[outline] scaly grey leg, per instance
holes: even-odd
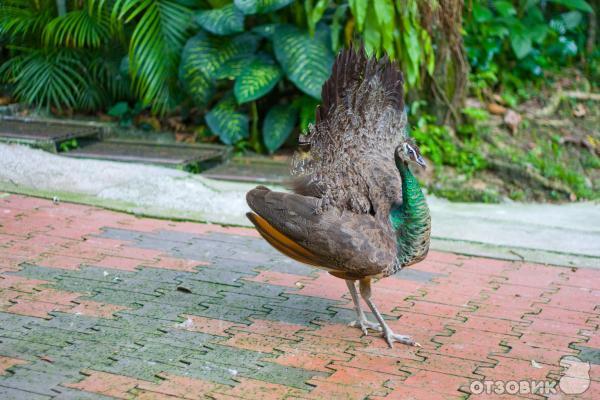
[[[398,342],[413,346],[421,347],[421,345],[408,336],[404,335],[396,334],[390,329],[374,304],[371,300],[371,278],[360,279],[360,289],[361,295],[379,322],[383,330],[383,336],[391,349],[393,346],[393,342]]]
[[[355,281],[351,280],[346,280],[346,283],[352,298],[355,308],[357,315],[357,320],[351,322],[349,325],[353,327],[357,327],[361,329],[366,336],[369,329],[380,331],[382,330],[380,324],[368,321],[360,305],[357,290],[355,285]]]

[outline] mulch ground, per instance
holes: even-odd
[[[5,194],[0,197],[0,399],[240,399],[378,399],[509,398],[507,394],[472,395],[472,382],[517,380],[555,383],[562,377],[561,358],[575,355],[591,381],[582,395],[552,394],[552,398],[600,399],[600,270],[557,267],[431,252],[426,261],[374,284],[374,300],[397,333],[410,334],[423,346],[419,348],[397,344],[391,350],[375,331],[366,336],[347,323],[355,318],[344,282],[278,254],[250,229],[142,218],[97,208]],[[542,398],[522,391],[518,395],[527,398]]]

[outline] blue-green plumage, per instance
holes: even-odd
[[[426,200],[419,183],[406,164],[403,160],[396,159],[396,165],[400,173],[402,180],[402,204],[398,206],[392,207],[390,214],[390,221],[396,235],[397,247],[397,267],[398,269],[422,260],[426,255],[429,248],[431,221],[430,215]]]

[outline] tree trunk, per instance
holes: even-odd
[[[469,68],[461,32],[462,28],[462,16],[464,4],[463,0],[439,0],[434,9],[428,1],[421,2],[421,12],[424,28],[428,30],[435,47],[435,68],[432,75],[426,74],[420,94],[428,103],[429,112],[436,117],[438,123],[455,126],[461,122],[461,113],[467,93],[468,76]]]

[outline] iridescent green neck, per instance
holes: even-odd
[[[417,179],[412,173],[407,165],[402,160],[396,160],[396,165],[400,173],[402,180],[402,204],[392,208],[390,215],[390,220],[393,228],[396,234],[397,246],[397,256],[398,268],[415,263],[423,259],[427,253],[429,246],[429,241],[431,226],[430,216],[426,201]]]

